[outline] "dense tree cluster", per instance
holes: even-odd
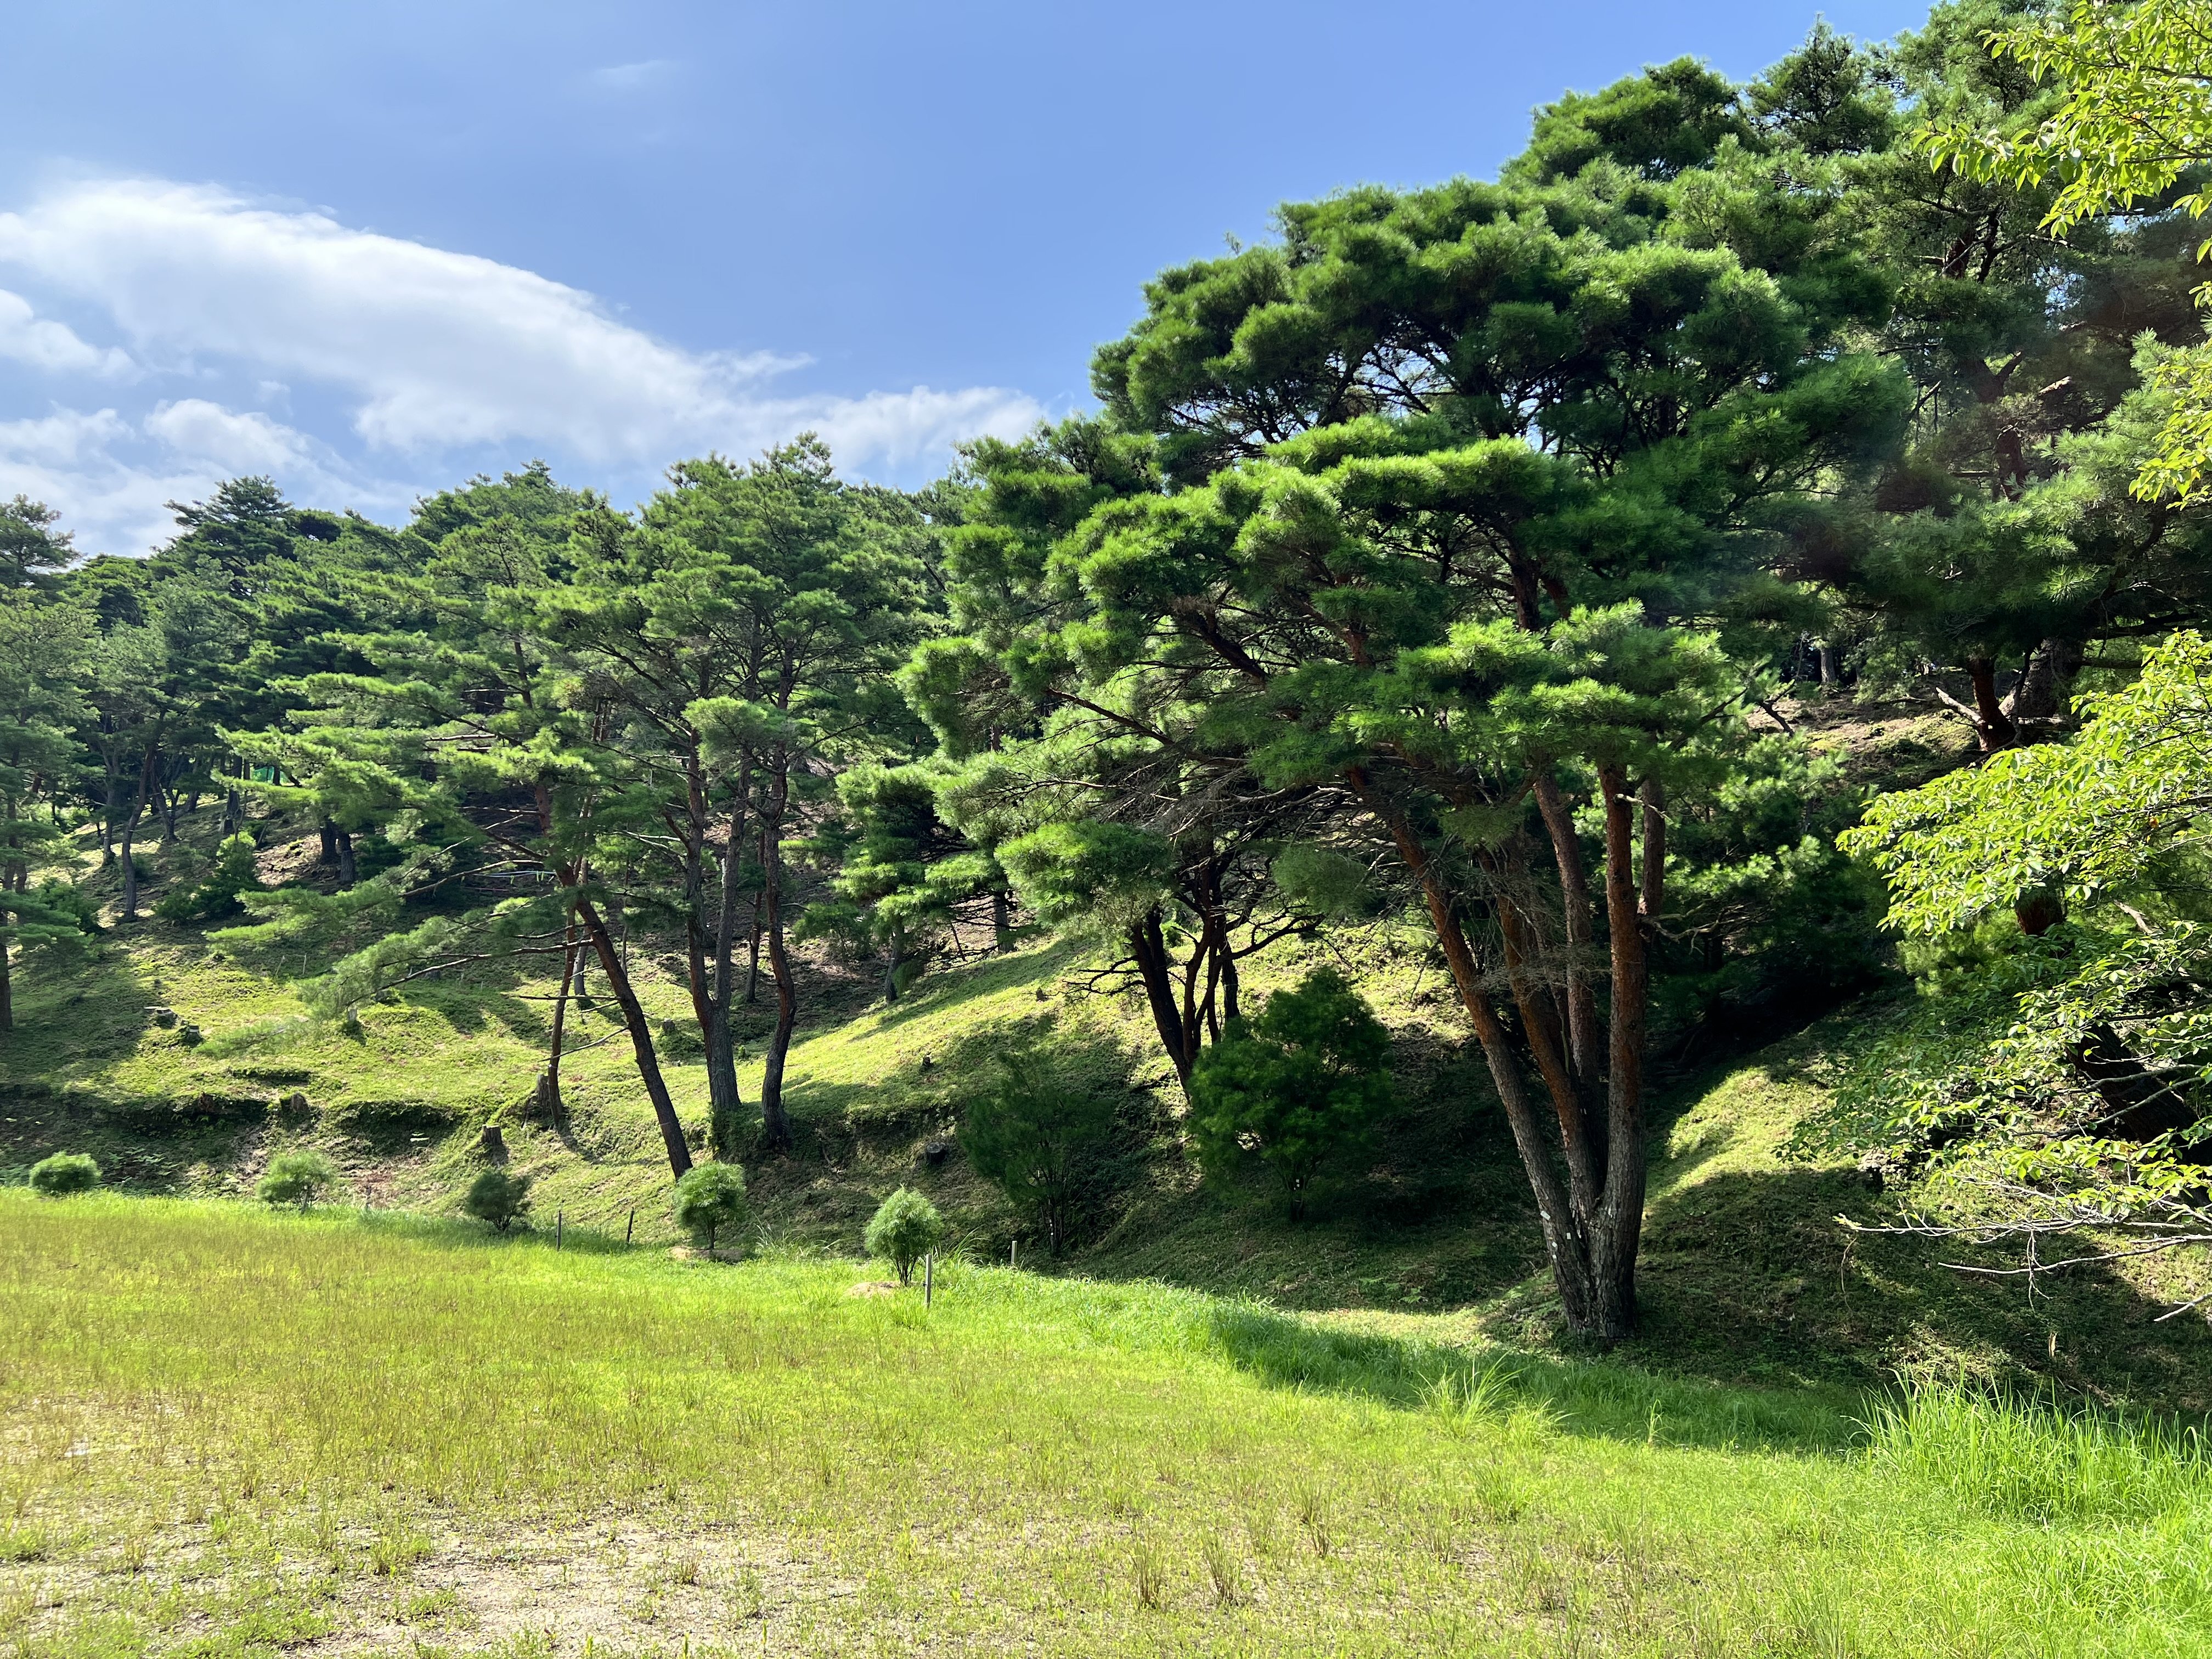
[[[2079,63],[2018,40],[2063,37],[2074,11],[2028,0],[1952,0],[1920,32],[1870,48],[1828,32],[1743,86],[1686,59],[1547,107],[1499,178],[1285,204],[1273,240],[1162,272],[1133,326],[1093,360],[1097,412],[967,449],[951,477],[919,493],[847,483],[811,437],[748,461],[689,459],[635,512],[532,468],[427,497],[402,527],[295,507],[254,477],[177,509],[178,535],[151,558],[85,560],[36,502],[0,508],[0,904],[18,946],[63,948],[88,922],[66,871],[78,824],[119,878],[118,924],[141,914],[135,848],[206,805],[239,837],[251,795],[319,824],[325,878],[262,887],[246,840],[165,907],[238,951],[291,951],[319,964],[306,1000],[333,1018],[434,967],[500,954],[560,963],[549,1103],[570,992],[594,973],[619,1012],[678,1176],[692,1163],[629,965],[635,938],[681,957],[707,1066],[714,1152],[789,1145],[783,1060],[804,1014],[793,951],[809,945],[872,962],[889,1001],[969,921],[1000,950],[1024,917],[1092,943],[1097,984],[1141,995],[1213,1164],[1264,1158],[1293,1199],[1382,1098],[1381,1035],[1352,986],[1331,978],[1247,1009],[1243,966],[1274,943],[1389,913],[1427,929],[1512,1128],[1570,1323],[1606,1339],[1632,1327],[1650,1066],[1831,1005],[1880,970],[1880,891],[1838,847],[1866,791],[1800,739],[1779,692],[1948,706],[1985,757],[2072,733],[2081,677],[2124,684],[2149,647],[2212,610],[2212,522],[2174,449],[2200,340],[2190,163],[2122,173],[2085,198],[2081,172],[2032,160],[2093,118]],[[967,1137],[1061,1239],[1076,1156],[1105,1128],[1016,1055]],[[775,1011],[760,1100],[740,1100],[732,1019],[765,974]],[[2001,900],[2038,936],[2079,896],[2025,876]],[[451,899],[456,873],[506,884],[473,908]]]

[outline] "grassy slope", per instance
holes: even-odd
[[[762,1234],[781,1243],[850,1253],[876,1200],[902,1182],[931,1192],[975,1258],[1000,1261],[1025,1229],[955,1153],[933,1168],[919,1153],[949,1132],[992,1048],[1045,1020],[1068,1064],[1124,1101],[1119,1139],[1068,1268],[1095,1278],[1162,1279],[1272,1301],[1391,1334],[1548,1345],[1555,1323],[1518,1164],[1443,980],[1413,935],[1376,927],[1335,945],[1393,1026],[1401,1104],[1375,1169],[1322,1195],[1308,1225],[1286,1225],[1263,1188],[1223,1194],[1198,1186],[1177,1144],[1176,1091],[1137,1004],[1085,994],[1071,947],[1047,943],[931,976],[888,1009],[849,978],[819,969],[788,1081],[801,1140],[796,1158],[749,1161]],[[211,961],[194,931],[150,921],[107,936],[92,963],[21,975],[18,1030],[0,1042],[0,1170],[65,1146],[90,1151],[125,1185],[173,1194],[244,1194],[272,1151],[301,1141],[325,1146],[346,1170],[351,1200],[448,1213],[477,1167],[479,1127],[500,1121],[516,1166],[534,1175],[540,1224],[558,1212],[572,1227],[669,1242],[665,1162],[623,1039],[602,1001],[572,1030],[564,1123],[532,1125],[516,1115],[542,1062],[551,982],[511,975],[411,984],[402,997],[364,1011],[357,1034],[304,1022],[286,977],[314,964]],[[1777,1151],[1854,1030],[1850,1012],[1686,1085],[1661,1103],[1644,1274],[1645,1322],[1631,1357],[1671,1370],[1726,1380],[1856,1390],[1901,1371],[2043,1380],[2108,1399],[2212,1410],[2212,1335],[2193,1318],[2160,1323],[2148,1275],[2079,1274],[2027,1287],[1947,1273],[1922,1245],[1848,1238],[1833,1218],[1893,1212],[1849,1170],[1787,1164]],[[655,1018],[683,1021],[689,1003],[665,963],[635,961]],[[678,1106],[695,1127],[704,1120],[703,1068],[679,1058],[668,1069]],[[1824,739],[1893,769],[1909,759],[1853,726]],[[148,1016],[163,1005],[207,1035],[196,1048]],[[1304,964],[1287,954],[1262,961],[1255,989],[1296,975]],[[757,1095],[763,1010],[754,1010],[744,1089]],[[1888,738],[1929,754],[1941,733],[1907,725]],[[311,1103],[303,1115],[274,1104],[296,1091]]]
[[[1478,1372],[1464,1353],[1396,1339],[1348,1336],[1191,1291],[956,1266],[927,1312],[915,1296],[854,1296],[855,1266],[779,1256],[726,1268],[611,1246],[582,1252],[399,1217],[268,1215],[242,1206],[0,1194],[0,1641],[55,1659],[322,1651],[495,1656],[1045,1651],[1066,1654],[2187,1655],[2212,1651],[2212,1577],[2199,1541],[2212,1504],[2205,1468],[1948,1407],[1860,1451],[1846,1421],[1803,1397],[1668,1382],[1616,1364],[1516,1362]]]

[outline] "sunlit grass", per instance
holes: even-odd
[[[49,1201],[0,1193],[0,1642],[37,1655],[235,1654],[326,1638],[388,1652],[635,1652],[1042,1651],[1062,1653],[2184,1654],[2212,1651],[2211,1504],[2200,1474],[2156,1478],[2178,1448],[2107,1422],[2093,1457],[2051,1452],[2066,1424],[1963,1399],[1864,1434],[1809,1398],[1671,1382],[1629,1369],[1401,1343],[1152,1285],[1110,1285],[952,1264],[927,1312],[916,1295],[852,1297],[858,1266],[792,1258],[709,1267],[584,1241],[568,1251],[394,1217],[270,1215],[233,1206],[115,1199]],[[2124,1503],[1986,1502],[2011,1470],[2041,1492],[2134,1456]]]

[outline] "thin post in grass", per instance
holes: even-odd
[[[933,1291],[933,1251],[925,1254],[925,1310],[930,1307]]]
[[[562,1249],[564,1232],[565,1211],[556,1210],[556,1254]]]
[[[625,1235],[625,1244],[629,1246],[634,1241],[634,1234],[635,1213],[635,1208],[634,1205],[629,1210]]]

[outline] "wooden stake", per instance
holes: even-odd
[[[634,1240],[635,1210],[634,1205],[629,1211],[625,1236],[625,1245],[631,1243]]]
[[[925,1309],[928,1309],[931,1304],[933,1291],[933,1252],[925,1254]]]
[[[556,1210],[556,1254],[562,1249],[564,1232],[565,1212]]]

